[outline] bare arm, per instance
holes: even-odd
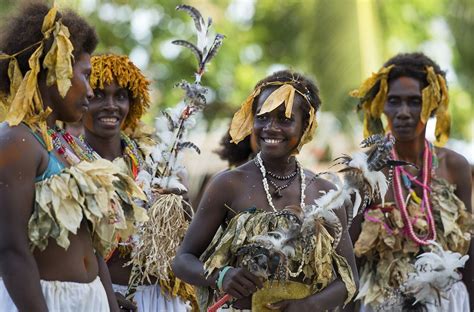
[[[226,215],[224,204],[227,204],[227,195],[231,190],[229,187],[230,181],[222,175],[218,175],[213,180],[205,192],[188,230],[173,262],[172,266],[173,270],[177,277],[184,281],[194,285],[213,287],[215,282],[214,278],[206,278],[204,273],[203,263],[198,259],[211,242],[220,225],[224,222]]]
[[[472,194],[472,181],[470,165],[464,157],[456,153],[452,152],[447,157],[447,166],[456,186],[455,194],[464,204],[468,212],[472,214],[471,192]],[[471,239],[470,247],[468,252],[469,258],[463,271],[463,281],[466,285],[470,298],[470,304],[472,308],[474,305],[474,244],[472,240],[472,234]]]
[[[117,299],[114,293],[112,286],[111,278],[109,273],[108,268],[103,258],[100,256],[96,254],[96,257],[98,262],[99,270],[99,274],[98,274],[101,281],[106,292],[109,305],[110,311],[120,311],[117,301]]]
[[[9,294],[19,311],[47,311],[46,303],[42,293],[38,268],[34,258],[29,248],[29,243],[27,231],[29,219],[31,215],[34,202],[34,181],[38,167],[41,161],[38,145],[32,135],[19,127],[7,128],[4,124],[1,128],[2,132],[0,136],[0,261],[0,273]]]

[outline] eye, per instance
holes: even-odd
[[[399,98],[395,97],[389,97],[387,101],[388,103],[392,105],[395,105],[399,104],[400,100]]]
[[[117,100],[122,101],[128,100],[129,99],[128,92],[124,90],[123,90],[119,92],[118,92],[116,96]]]
[[[411,98],[409,103],[411,104],[409,105],[416,106],[421,106],[422,102],[423,101],[419,98],[418,97],[414,98]]]
[[[104,96],[103,92],[99,90],[95,90],[94,93],[94,95],[96,99],[100,99],[104,98]]]
[[[286,122],[292,122],[294,120],[292,114],[290,117],[286,117],[286,116],[287,115],[283,114],[279,117],[281,121]]]

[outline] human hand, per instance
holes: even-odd
[[[134,303],[129,300],[128,300],[121,294],[117,292],[115,292],[116,299],[120,309],[120,311],[128,311],[126,312],[133,311],[137,311],[137,307]]]
[[[153,192],[155,196],[158,195],[164,195],[169,194],[182,195],[188,192],[185,192],[187,191],[177,188],[164,189],[160,188],[155,188],[151,191]]]
[[[263,284],[261,280],[256,276],[247,270],[243,268],[232,268],[226,272],[222,284],[222,290],[226,293],[237,299],[250,296],[252,294],[257,291],[257,288],[262,288]]]
[[[271,310],[273,310],[285,312],[301,312],[310,311],[312,312],[325,311],[325,309],[321,309],[320,307],[312,305],[304,298],[305,299],[285,300],[270,304],[265,305]]]

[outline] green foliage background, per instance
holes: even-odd
[[[261,0],[196,0],[185,2],[200,9],[203,15],[212,17],[214,21],[213,29],[226,35],[226,40],[219,54],[209,68],[203,82],[215,91],[211,95],[212,104],[204,115],[211,123],[219,118],[231,116],[258,80],[276,69],[287,67],[302,71],[317,79],[323,98],[322,110],[333,112],[340,121],[343,130],[352,136],[355,101],[346,95],[373,71],[378,70],[384,60],[397,53],[421,50],[439,62],[439,47],[444,48],[450,72],[451,111],[453,115],[452,137],[469,141],[473,139],[474,56],[474,2],[469,0]],[[60,6],[68,6],[77,10],[95,26],[101,41],[97,53],[108,52],[130,54],[138,51],[149,58],[143,68],[153,81],[153,97],[157,103],[147,118],[151,119],[160,107],[174,105],[181,97],[180,91],[173,88],[174,83],[184,78],[192,80],[195,65],[193,56],[183,49],[179,54],[165,53],[172,39],[192,39],[192,23],[187,14],[173,10],[179,2],[172,0],[109,1],[101,0],[63,0],[58,2]],[[0,17],[4,21],[11,13],[17,1],[1,0]],[[138,22],[145,21],[145,31],[137,35],[132,31]],[[234,13],[244,4],[249,4],[238,19]]]

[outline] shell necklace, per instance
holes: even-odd
[[[255,156],[255,162],[262,174],[262,181],[263,185],[266,195],[268,203],[274,212],[278,212],[274,205],[270,191],[268,181],[266,177],[267,171],[263,163],[261,156],[261,151]],[[303,211],[305,206],[304,200],[305,198],[305,190],[306,188],[304,171],[297,159],[296,164],[300,177],[301,184],[300,185],[301,196],[300,197],[300,206]]]

